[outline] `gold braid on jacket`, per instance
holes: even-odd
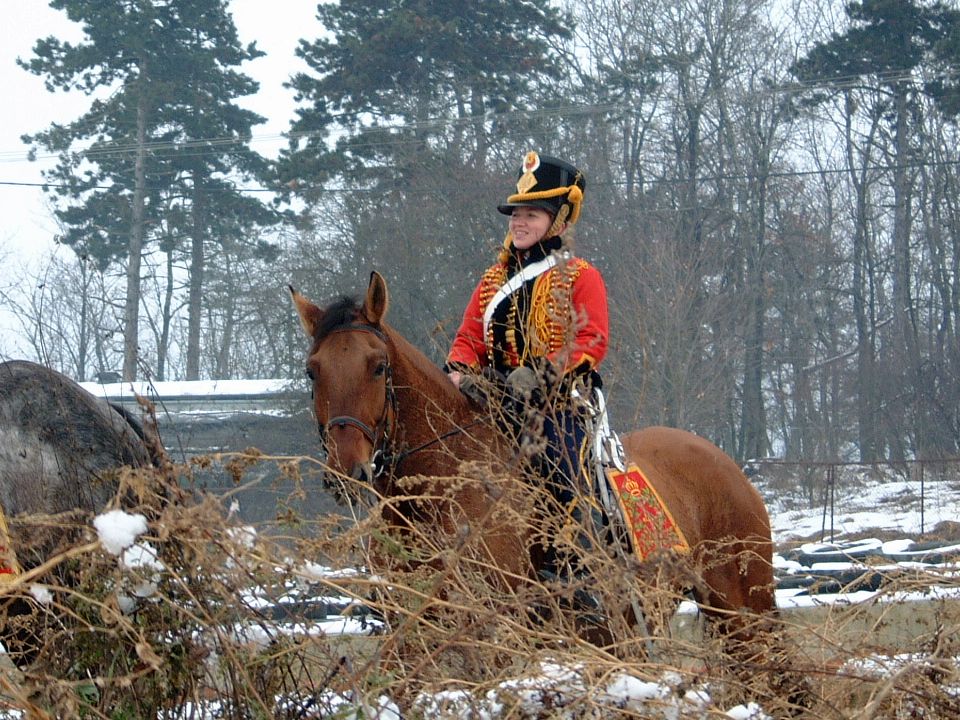
[[[559,351],[570,342],[575,324],[572,320],[572,288],[581,272],[590,265],[580,258],[572,258],[559,264],[535,279],[527,322],[523,357],[518,357],[517,350],[519,346],[515,337],[517,327],[516,304],[511,296],[503,301],[511,303],[508,309],[506,335],[509,348],[503,348],[505,357],[516,361],[518,367],[531,357],[543,357]],[[497,263],[483,274],[479,299],[481,313],[485,312],[492,298],[508,279],[506,264]],[[485,341],[488,358],[493,363],[494,334],[491,322]]]

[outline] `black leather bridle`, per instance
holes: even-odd
[[[385,396],[383,410],[379,419],[371,426],[354,416],[348,415],[341,415],[330,418],[324,425],[319,426],[321,441],[326,446],[329,430],[334,427],[353,427],[360,431],[373,447],[371,462],[375,477],[383,472],[388,461],[392,456],[390,449],[392,441],[391,435],[397,413],[397,398],[392,379],[392,368],[388,357],[384,371],[385,381]],[[366,332],[374,335],[388,346],[387,338],[379,328],[361,323],[345,323],[331,329],[328,334],[343,332]]]

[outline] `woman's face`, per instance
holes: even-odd
[[[520,206],[514,208],[509,220],[509,227],[513,240],[513,245],[519,250],[526,250],[537,244],[546,234],[553,222],[553,216],[541,208],[529,206]]]

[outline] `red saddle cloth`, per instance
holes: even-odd
[[[659,494],[636,465],[630,464],[624,472],[611,467],[606,468],[607,478],[620,506],[634,552],[639,560],[644,560],[652,553],[659,550],[669,550],[688,553],[691,548]]]

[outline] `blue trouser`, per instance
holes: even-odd
[[[585,492],[589,486],[588,475],[582,465],[581,458],[586,437],[586,432],[583,424],[571,410],[556,411],[546,410],[543,420],[543,437],[547,444],[542,457],[546,464],[543,475],[548,480],[551,491],[558,502],[566,507],[579,492]]]
[[[573,524],[577,545],[584,550],[592,550],[593,544],[588,527],[592,521],[590,510],[581,497],[591,495],[589,469],[583,466],[584,446],[587,439],[586,428],[575,412],[569,409],[556,411],[548,407],[543,414],[543,436],[545,448],[538,460],[538,474],[544,479],[547,488]],[[548,564],[553,565],[553,570],[560,574],[564,573],[564,565],[578,565],[575,558],[560,559],[552,548]]]

